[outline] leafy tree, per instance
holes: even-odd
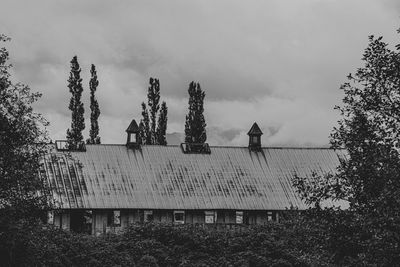
[[[306,184],[302,191],[307,189],[309,193],[325,191],[321,196],[320,201],[329,198],[344,199],[349,201],[351,208],[360,212],[366,212],[384,209],[398,210],[396,194],[400,193],[400,175],[398,171],[400,164],[398,145],[400,134],[400,93],[399,89],[400,83],[400,45],[397,45],[395,50],[391,50],[386,43],[382,42],[382,37],[376,38],[370,36],[368,46],[363,55],[364,66],[358,69],[356,73],[347,75],[348,81],[340,87],[344,92],[343,105],[334,107],[340,112],[342,118],[338,122],[331,135],[332,148],[346,150],[347,156],[342,159],[337,174],[325,177],[329,186],[325,183],[322,187]]]
[[[13,83],[10,76],[11,65],[7,63],[10,55],[4,46],[0,50],[0,208],[0,255],[7,255],[5,259],[0,259],[3,266],[11,266],[15,265],[14,253],[16,249],[15,237],[18,231],[36,224],[39,219],[45,219],[48,203],[46,186],[39,173],[40,163],[40,158],[46,150],[47,135],[43,128],[48,124],[41,115],[33,111],[32,106],[41,95],[30,91],[29,87],[20,83]],[[0,33],[0,42],[4,42],[10,39]]]
[[[46,149],[44,143],[48,141],[46,134],[42,127],[48,124],[40,114],[34,112],[31,105],[42,95],[39,93],[32,93],[28,86],[18,83],[16,84],[12,83],[9,71],[11,67],[7,62],[9,58],[8,51],[4,47],[0,49],[0,199],[1,213],[6,213],[11,211],[19,218],[24,218],[27,216],[36,215],[35,211],[41,211],[47,201],[44,194],[38,194],[38,192],[44,193],[44,184],[38,174],[40,156]],[[0,34],[0,41],[4,42],[10,40],[5,36]],[[0,216],[1,220],[7,218]]]
[[[159,99],[160,101],[160,85],[158,79],[150,78],[147,97],[148,97],[148,103],[149,111],[144,101],[142,104],[142,119],[139,125],[140,131],[140,135],[141,143],[145,144],[154,145],[152,144],[166,145],[167,112],[167,107],[164,101],[160,111]]]
[[[205,119],[203,114],[204,112],[204,102],[205,92],[201,88],[199,83],[195,83],[192,81],[189,85],[188,94],[189,92],[189,109],[188,113],[186,117],[185,128],[185,143],[203,143],[207,140],[206,130],[206,126]]]
[[[80,74],[81,70],[76,56],[75,55],[71,61],[71,67],[70,76],[68,80],[68,88],[72,95],[69,104],[69,108],[72,112],[71,128],[67,130],[67,137],[68,145],[70,149],[76,149],[79,142],[83,141],[83,137],[82,132],[85,128],[84,117],[84,106],[81,101],[82,91],[83,91],[82,84],[82,79],[80,78]]]
[[[343,105],[335,107],[341,113],[341,118],[331,134],[331,143],[333,148],[346,150],[346,156],[342,158],[336,174],[318,178],[325,181],[321,183],[297,177],[293,180],[304,199],[319,206],[317,202],[330,198],[347,200],[350,205],[349,212],[340,212],[332,216],[328,234],[335,252],[335,258],[338,263],[351,259],[350,265],[376,265],[391,266],[396,264],[400,258],[400,253],[392,249],[400,243],[398,231],[400,227],[400,158],[399,150],[400,120],[400,44],[391,49],[380,37],[369,36],[369,46],[364,50],[363,58],[364,66],[360,68],[353,74],[348,75],[347,80],[341,87],[344,92]],[[356,249],[340,249],[347,246]]]
[[[399,210],[394,195],[400,193],[400,175],[398,171],[400,165],[398,149],[396,148],[400,135],[400,93],[399,89],[400,81],[400,48],[398,44],[395,50],[390,49],[387,44],[382,41],[382,37],[376,38],[369,36],[369,45],[363,54],[364,67],[358,69],[356,73],[348,75],[348,82],[343,84],[341,88],[345,94],[343,101],[344,105],[336,108],[340,111],[342,118],[339,122],[339,126],[333,130],[331,141],[334,148],[344,147],[348,153],[348,159],[342,162],[337,178],[340,180],[353,208],[367,212],[386,207],[393,210]]]
[[[97,74],[94,63],[91,66],[91,78],[89,83],[90,91],[90,101],[91,117],[90,115],[91,122],[91,126],[89,134],[90,138],[87,141],[88,144],[99,144],[101,143],[99,135],[99,128],[98,119],[100,115],[100,111],[98,102],[95,96],[95,93],[99,83],[97,79]]]

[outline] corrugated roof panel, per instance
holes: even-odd
[[[251,151],[245,147],[211,147],[211,154],[184,154],[179,146],[143,146],[139,149],[130,149],[123,145],[86,145],[86,152],[59,152],[54,150],[50,154],[45,156],[42,174],[46,176],[55,199],[60,203],[62,208],[84,208],[88,209],[103,208],[188,209],[281,210],[293,206],[302,209],[306,207],[290,183],[294,174],[304,177],[311,177],[313,170],[321,175],[328,172],[335,172],[339,162],[338,156],[344,156],[343,152],[329,149],[277,148],[264,148],[259,152]]]

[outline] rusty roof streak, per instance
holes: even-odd
[[[53,192],[53,194],[55,193],[57,197],[55,200],[57,202],[61,204],[62,202],[61,195],[63,191],[61,186],[59,185],[57,180],[54,176],[53,173],[54,173],[52,161],[52,157],[53,156],[49,155],[48,156],[50,160],[49,161],[43,160],[45,161],[43,167],[44,165],[44,170],[46,174],[46,180],[49,181],[54,180],[54,185],[58,186],[56,192]]]
[[[57,170],[55,175],[58,176],[62,184],[61,192],[62,192],[61,196],[63,196],[63,203],[68,203],[68,207],[70,208],[74,208],[71,205],[68,188],[67,188],[64,177],[62,165],[61,165],[59,160],[57,158],[57,165],[52,168],[59,167],[55,169]],[[53,175],[55,174],[53,171]],[[59,175],[59,176],[57,175],[58,173]]]
[[[49,188],[53,197],[54,203],[59,203],[61,202],[60,197],[59,187],[58,187],[56,179],[52,179],[48,168],[50,167],[51,168],[52,166],[51,161],[52,160],[48,161],[44,158],[49,157],[51,156],[49,155],[45,155],[42,161],[44,163],[43,164],[39,166],[43,169],[40,170],[40,172],[45,174],[42,174],[42,175],[45,182],[46,180],[49,185]]]
[[[302,177],[310,178],[313,170],[319,174],[334,173],[339,163],[339,158],[345,155],[343,151],[335,151],[330,149],[274,148],[263,148],[259,152],[251,151],[246,147],[212,147],[212,154],[184,154],[179,146],[143,146],[139,149],[130,149],[123,145],[87,145],[87,152],[58,152],[54,149],[49,155],[45,155],[41,174],[48,182],[55,200],[59,202],[63,209],[78,208],[95,209],[99,208],[178,209],[211,209],[260,210],[280,210],[294,206],[304,210],[306,206],[291,185],[291,179],[295,173]]]

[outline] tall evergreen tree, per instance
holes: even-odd
[[[157,114],[159,110],[160,106],[159,107],[160,93],[160,87],[159,80],[157,79],[150,78],[150,82],[149,80],[150,85],[148,89],[148,104],[150,113],[150,117],[151,121],[150,120],[151,140],[152,144],[156,144],[157,142],[156,130]]]
[[[87,139],[87,143],[90,144],[99,144],[101,143],[99,135],[99,128],[98,119],[100,115],[100,111],[98,102],[95,96],[95,93],[97,88],[99,84],[97,77],[97,74],[94,63],[91,66],[91,78],[89,83],[90,91],[90,104],[91,114],[90,118],[91,122],[91,126],[89,134],[90,139]]]
[[[142,104],[142,119],[139,125],[140,127],[140,133],[141,143],[151,145],[155,144],[166,145],[167,112],[167,107],[165,102],[162,103],[161,112],[159,103],[160,99],[160,84],[158,79],[150,78],[149,83],[147,98],[148,98],[148,109],[144,101]]]
[[[192,81],[189,86],[188,92],[189,94],[189,109],[188,113],[186,117],[185,128],[185,143],[203,143],[207,140],[206,129],[206,125],[204,115],[204,104],[205,92],[201,90],[200,84]]]
[[[160,113],[158,118],[158,122],[156,134],[157,138],[157,144],[162,145],[166,145],[167,143],[166,137],[167,119],[167,115],[168,109],[166,105],[166,102],[162,102]]]
[[[141,143],[146,144],[153,144],[151,143],[152,139],[151,138],[150,123],[148,111],[145,103],[143,101],[142,103],[142,117],[143,117],[139,125],[140,131],[140,133]]]
[[[84,117],[84,106],[81,101],[82,91],[83,91],[82,84],[82,79],[80,78],[80,74],[81,70],[76,56],[75,55],[71,61],[71,67],[70,76],[68,80],[68,88],[72,95],[69,104],[69,108],[72,112],[71,128],[67,130],[67,137],[68,145],[70,149],[77,149],[77,143],[83,141],[83,137],[82,132],[85,128]]]

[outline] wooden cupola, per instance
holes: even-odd
[[[261,136],[263,133],[255,121],[251,128],[247,134],[249,135],[249,146],[250,150],[252,150],[256,151],[261,149]]]
[[[140,130],[138,125],[135,120],[134,118],[126,130],[127,134],[127,141],[126,145],[130,147],[134,147],[138,145],[139,145],[139,134]]]

